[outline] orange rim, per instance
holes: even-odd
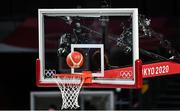
[[[56,74],[52,75],[55,77],[66,78],[82,78],[83,77],[82,74],[78,73],[79,74]]]
[[[78,78],[86,80],[83,82],[86,83],[92,83],[92,73],[89,71],[83,71],[82,73],[72,74],[68,73],[70,74],[66,73],[66,74],[61,73],[63,74],[56,74],[52,75],[55,77],[64,78]]]

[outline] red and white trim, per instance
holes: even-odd
[[[102,84],[96,83],[88,84],[84,84],[84,87],[89,88],[125,88],[141,88],[142,84],[142,79],[145,78],[149,78],[161,76],[165,76],[169,75],[178,74],[180,73],[180,64],[172,61],[167,61],[154,63],[146,64],[142,65],[142,63],[139,59],[138,61],[137,59],[135,67],[136,71],[135,84],[133,85],[129,85],[121,84],[123,85],[117,84]],[[124,67],[126,68],[121,68],[109,70],[105,70],[103,79],[104,78],[115,78],[124,79],[124,78],[123,74],[126,73],[128,74],[128,78],[131,77],[131,79],[134,79],[133,76],[131,76],[130,72],[132,71],[132,67]],[[42,82],[40,79],[40,61],[38,58],[36,61],[36,83],[38,87],[56,87],[56,83]]]

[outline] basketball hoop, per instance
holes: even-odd
[[[78,109],[76,108],[80,107],[78,103],[78,98],[80,90],[84,82],[85,83],[91,83],[92,81],[91,72],[87,71],[82,73],[76,74],[57,74],[53,75],[54,77],[54,79],[61,92],[62,98],[62,104],[61,109]]]

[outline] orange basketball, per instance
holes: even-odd
[[[81,53],[76,51],[69,53],[67,57],[66,58],[67,65],[71,68],[79,68],[83,65],[84,59]]]

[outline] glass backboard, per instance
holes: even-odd
[[[98,88],[107,87],[111,87],[132,86],[136,84],[137,77],[136,70],[136,62],[139,58],[138,18],[138,9],[134,8],[124,8],[122,9],[39,9],[38,12],[39,39],[39,57],[37,63],[37,68],[36,72],[37,82],[36,80],[38,86],[47,87],[56,86],[52,76],[54,74],[68,73],[69,74],[80,73],[83,71],[92,71],[92,84],[86,85],[84,87],[93,87]],[[69,68],[66,62],[66,58],[69,53],[74,51],[78,51],[84,56],[84,62],[83,66],[77,69]],[[132,29],[127,33],[125,26],[128,26]]]

